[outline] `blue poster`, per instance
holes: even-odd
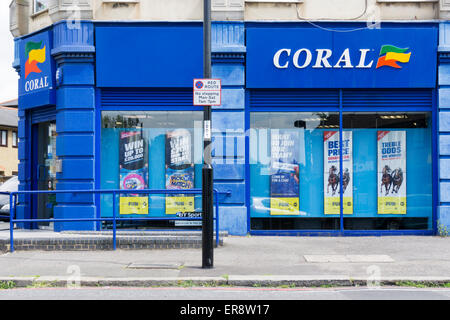
[[[141,131],[122,131],[120,134],[119,149],[120,190],[140,190],[148,188],[148,172],[147,149],[147,144],[143,136]],[[148,214],[148,196],[128,194],[124,194],[120,196],[120,214]]]
[[[298,129],[294,130],[290,129],[281,129],[277,130],[271,130],[271,147],[270,190],[270,215],[300,215],[299,206],[299,133]]]
[[[184,128],[166,132],[166,154],[165,158],[166,166],[166,189],[174,190],[192,189],[194,186],[194,165],[192,159],[192,144],[191,133]],[[195,212],[194,200],[194,196],[187,196],[183,194],[167,195],[166,198],[166,214],[175,214],[183,212]]]

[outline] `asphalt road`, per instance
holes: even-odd
[[[353,287],[345,288],[259,288],[237,287],[206,287],[192,288],[170,287],[168,288],[75,288],[71,289],[63,288],[25,288],[0,290],[0,300],[119,300],[197,300],[201,301],[210,300],[310,300],[450,300],[450,288],[413,288],[393,287],[371,288],[364,287],[358,288]]]

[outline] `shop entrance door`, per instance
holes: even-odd
[[[41,191],[55,190],[56,184],[56,134],[56,121],[37,123],[33,125],[33,159],[32,163],[33,179],[33,190],[43,190]],[[56,194],[41,193],[33,196],[32,206],[33,208],[33,217],[39,219],[46,219],[53,218],[53,210],[56,203]],[[53,223],[43,222],[34,224],[32,228],[53,229]]]

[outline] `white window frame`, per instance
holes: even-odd
[[[42,12],[46,10],[48,10],[49,0],[45,0],[44,8],[38,11],[36,8],[37,3],[39,0],[34,0],[33,1],[33,14],[37,14]],[[44,0],[40,0],[41,1],[42,1]]]
[[[0,131],[0,146],[3,147],[8,147],[8,130],[2,129]]]
[[[18,132],[16,131],[12,131],[12,144],[11,142],[12,147],[17,148],[18,146]]]

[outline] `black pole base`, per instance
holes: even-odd
[[[214,213],[213,208],[213,170],[211,166],[204,166],[202,169],[202,206],[203,210],[202,219],[202,268],[213,268],[213,250],[214,246],[213,231],[213,217]]]

